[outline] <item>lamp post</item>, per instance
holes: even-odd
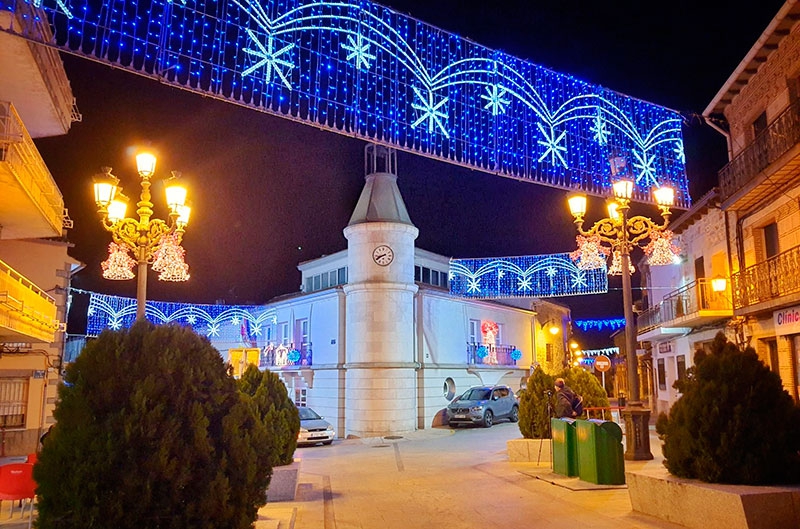
[[[150,180],[155,173],[156,158],[152,153],[144,152],[136,156],[137,170],[141,180],[141,190],[136,212],[139,219],[125,217],[128,199],[122,192],[118,178],[111,174],[111,167],[101,167],[101,173],[94,177],[94,187],[95,199],[104,229],[111,233],[113,242],[118,245],[118,250],[124,253],[122,260],[129,259],[126,252],[131,251],[134,257],[133,261],[138,268],[137,287],[137,319],[145,317],[145,308],[148,265],[152,264],[159,251],[166,249],[168,244],[179,246],[189,218],[190,208],[186,204],[186,189],[176,181],[180,174],[174,171],[166,186],[166,198],[169,209],[169,222],[152,218],[154,205],[151,201]],[[167,275],[166,280],[179,281],[188,279],[187,266],[183,263],[181,250],[177,271]],[[114,279],[127,279],[133,276],[131,271],[125,270],[129,274],[116,277],[105,276]]]
[[[645,408],[641,402],[633,311],[631,280],[630,251],[641,244],[646,239],[650,238],[651,259],[650,264],[669,264],[664,261],[663,254],[671,249],[671,233],[667,231],[675,191],[665,185],[654,190],[655,201],[661,212],[663,223],[659,224],[644,216],[628,216],[634,183],[631,179],[618,176],[625,164],[623,159],[613,158],[612,163],[612,175],[618,178],[613,184],[614,199],[608,204],[609,216],[598,221],[588,230],[582,229],[586,212],[586,195],[573,195],[567,200],[579,234],[584,237],[586,242],[581,259],[585,258],[594,262],[586,264],[585,268],[596,268],[597,258],[601,254],[613,253],[612,270],[619,266],[622,280],[625,326],[625,338],[628,392],[629,398],[622,412],[626,427],[626,447],[625,458],[631,460],[648,460],[653,458],[650,448],[648,424],[651,410]],[[602,243],[609,245],[609,250]],[[606,263],[602,260],[600,266]]]

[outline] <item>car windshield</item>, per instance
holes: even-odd
[[[311,420],[322,419],[315,411],[310,408],[306,407],[300,407],[298,408],[300,420]]]
[[[491,391],[486,388],[474,388],[469,390],[468,390],[462,395],[460,400],[468,400],[472,401],[481,400],[489,400]]]

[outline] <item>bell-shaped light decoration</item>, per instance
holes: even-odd
[[[110,222],[114,223],[125,218],[129,198],[120,192],[117,196],[108,206],[107,217]]]
[[[613,250],[612,263],[608,270],[608,275],[622,275],[621,251],[618,249]],[[629,258],[629,270],[632,275],[635,271],[635,269]]]
[[[609,249],[601,245],[600,238],[598,235],[591,235],[586,237],[579,235],[576,238],[578,249],[569,254],[571,259],[576,262],[576,266],[581,270],[592,270],[604,268],[606,265],[606,258],[609,253]]]
[[[675,256],[680,254],[680,248],[673,243],[673,234],[669,229],[662,232],[656,230],[650,234],[650,241],[643,249],[644,253],[648,256],[648,263],[652,266],[665,266],[675,263]]]
[[[633,189],[634,183],[632,179],[626,178],[620,178],[612,183],[612,186],[615,198],[623,200],[630,200],[632,196]]]
[[[188,266],[184,260],[185,251],[180,245],[178,241],[178,236],[175,232],[164,236],[161,241],[161,243],[154,253],[154,261],[152,265],[153,270],[160,272],[159,276],[159,280],[166,281],[185,281],[189,279]]]
[[[177,171],[172,171],[172,177],[166,183],[165,191],[167,204],[171,211],[177,211],[179,207],[183,206],[186,202],[187,188],[180,183],[179,178],[181,173]]]
[[[137,170],[140,176],[144,178],[149,178],[153,176],[155,172],[156,162],[156,156],[150,152],[142,152],[136,155]]]
[[[119,180],[111,174],[111,167],[102,167],[101,172],[93,177],[95,201],[98,207],[102,209],[107,208],[114,198],[117,192]]]
[[[587,207],[587,199],[586,195],[578,194],[569,196],[568,201],[569,208],[572,215],[577,218],[581,218],[585,215]]]
[[[136,261],[129,255],[127,248],[113,242],[109,244],[109,258],[101,263],[104,278],[112,280],[128,280],[134,277],[133,269],[136,265]]]

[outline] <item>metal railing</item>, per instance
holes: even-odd
[[[303,343],[296,347],[293,342],[288,345],[269,345],[261,351],[260,367],[290,367],[311,366],[313,363],[313,356],[311,343]]]
[[[56,317],[57,308],[53,298],[5,263],[0,260],[0,317],[0,325],[28,336],[48,342],[53,342],[54,334],[59,328],[59,323]]]
[[[717,311],[732,310],[731,302],[725,292],[715,292],[712,288],[710,279],[700,279],[691,282],[667,294],[660,303],[639,314],[637,321],[638,334],[643,333],[683,317],[693,315],[703,311]]]
[[[792,104],[785,110],[743,150],[725,166],[719,172],[719,182],[723,201],[729,198],[751,181],[759,173],[800,142],[800,99]]]
[[[470,365],[485,365],[516,366],[516,361],[512,356],[512,352],[517,348],[512,345],[496,345],[475,343],[467,345],[467,363]]]
[[[57,232],[54,236],[60,235],[63,224],[64,204],[62,195],[46,165],[13,105],[9,102],[0,101],[0,163],[7,164],[19,183],[44,216]]]
[[[746,268],[732,275],[731,279],[733,295],[734,308],[739,309],[800,292],[800,246],[796,246],[769,259]]]

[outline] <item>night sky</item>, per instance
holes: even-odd
[[[93,201],[91,178],[104,165],[112,166],[133,203],[140,190],[131,148],[149,141],[160,155],[157,176],[168,176],[171,169],[182,171],[194,210],[184,240],[191,277],[187,283],[161,283],[151,271],[147,299],[204,303],[259,304],[281,294],[299,291],[300,279],[297,263],[347,248],[343,232],[364,183],[364,142],[194,94],[78,57],[63,57],[82,118],[66,136],[35,141],[61,190],[75,227],[68,233],[73,256],[87,265],[72,284],[79,289],[135,297],[136,280],[122,282],[103,280],[100,267],[111,237],[102,229]],[[697,118],[782,6],[778,0],[739,2],[701,0],[661,2],[574,0],[529,1],[395,0],[383,4],[433,25],[535,63],[680,112],[688,119],[684,130],[691,198],[697,200],[716,183],[716,172],[726,161],[724,139]],[[565,201],[567,192],[470,170],[400,152],[398,183],[413,222],[420,230],[417,247],[456,258],[522,255],[573,251],[575,232]],[[622,317],[619,278],[611,278],[609,295],[559,299],[573,308],[573,318]],[[167,216],[160,185],[153,184],[156,218]],[[589,222],[601,218],[603,200],[590,198]],[[655,208],[643,212],[658,216]]]

